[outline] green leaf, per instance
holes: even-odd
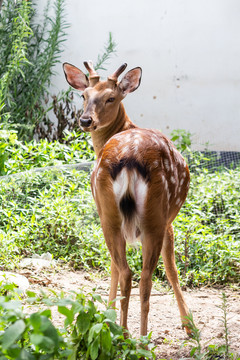
[[[78,316],[77,319],[76,323],[79,331],[81,334],[85,334],[88,330],[90,326],[90,318],[89,314],[84,312],[85,311],[81,311]]]
[[[92,360],[96,360],[98,356],[99,344],[100,343],[99,336],[97,336],[94,340],[90,346],[90,355]]]
[[[192,357],[195,353],[197,349],[197,347],[193,347],[190,352],[190,356]]]
[[[9,349],[8,347],[7,353],[9,357],[9,358],[13,359],[11,358],[15,359],[18,358],[21,351],[21,349],[19,345],[17,344],[13,344]]]
[[[3,307],[8,310],[14,310],[18,309],[22,307],[22,305],[20,301],[13,300],[8,302],[7,302],[3,304]]]
[[[46,338],[47,338],[53,342],[55,348],[57,348],[59,344],[59,336],[57,331],[53,324],[52,324],[49,320],[50,324],[44,333],[45,337]],[[50,345],[50,342],[49,343]]]
[[[103,327],[103,323],[99,323],[94,325],[93,325],[89,332],[88,340],[88,344],[90,344],[95,336],[96,335],[98,335],[100,331],[101,331]]]
[[[38,330],[40,328],[41,324],[41,315],[39,313],[35,313],[31,315],[29,319],[30,320],[30,324],[31,324],[34,330]]]
[[[65,306],[58,306],[58,309],[59,313],[64,314],[62,315],[66,316],[67,320],[68,320],[68,324],[71,324],[72,323],[74,319],[74,315],[72,310],[69,309]]]
[[[51,311],[50,309],[46,309],[42,311],[41,310],[40,315],[41,315],[48,318],[51,318],[51,314],[52,316]]]
[[[48,328],[52,326],[52,324],[50,320],[45,316],[40,315],[40,319],[41,321],[39,330],[43,332],[44,333],[46,332]]]
[[[114,322],[112,322],[108,320],[107,323],[113,335],[121,335],[123,334],[123,330],[122,329],[119,325]]]
[[[113,309],[108,309],[105,311],[104,312],[105,317],[113,322],[115,322],[117,318],[117,315],[115,310]]]
[[[111,331],[107,328],[102,330],[100,335],[101,335],[100,339],[101,343],[101,346],[106,353],[110,352],[112,345],[112,340],[110,332]]]
[[[34,334],[30,335],[30,340],[33,344],[37,346],[43,342],[44,336],[41,334]]]
[[[17,320],[16,322],[7,329],[3,335],[2,342],[2,346],[5,350],[9,348],[14,342],[18,340],[18,339],[24,331],[26,327],[26,326],[23,320]]]
[[[59,342],[55,343],[54,339],[51,339],[53,338],[47,336],[43,336],[41,343],[38,344],[39,348],[47,352],[53,352],[56,347],[57,349],[58,343]]]
[[[30,352],[25,349],[22,349],[20,353],[18,358],[16,359],[21,360],[34,360],[36,359],[35,356],[33,356]]]
[[[150,351],[143,349],[139,348],[137,351],[139,355],[140,354],[142,356],[149,358],[152,356],[151,351]]]

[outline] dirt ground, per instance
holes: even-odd
[[[221,298],[223,290],[227,294],[228,314],[228,325],[231,350],[240,356],[240,290],[205,288],[197,289],[184,291],[184,295],[187,303],[193,314],[194,320],[197,327],[201,330],[202,338],[201,342],[204,347],[210,344],[224,344],[224,333],[222,321],[223,317],[223,313],[219,306],[223,303]],[[149,317],[149,329],[152,333],[152,342],[157,346],[156,351],[158,359],[189,359],[189,346],[182,346],[183,342],[188,339],[182,327],[176,302],[173,292],[163,288],[159,290],[153,287],[151,298],[150,312]],[[103,298],[107,299],[110,281],[110,278],[103,279],[97,274],[90,277],[87,272],[60,270],[56,271],[42,270],[23,270],[18,272],[26,276],[31,284],[30,289],[34,291],[41,289],[46,290],[46,288],[67,292],[71,290],[89,292],[94,288]],[[140,309],[139,289],[136,285],[132,290],[129,313],[129,320],[128,324],[130,332],[133,336],[138,337],[139,331]]]

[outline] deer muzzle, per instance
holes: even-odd
[[[83,128],[87,128],[91,126],[93,119],[92,121],[92,117],[88,116],[89,117],[84,118],[86,117],[81,117],[80,120],[80,124]]]

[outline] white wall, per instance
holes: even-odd
[[[195,134],[195,142],[200,143],[210,142],[212,150],[240,150],[240,0],[234,0],[113,0],[66,0],[67,20],[71,25],[65,52],[61,59],[83,68],[82,61],[91,59],[95,61],[111,31],[117,44],[117,55],[112,58],[108,66],[109,74],[124,62],[128,62],[128,69],[139,65],[144,69],[141,87],[134,93],[124,100],[128,114],[139,126],[158,128],[168,135],[174,129],[185,129]],[[58,75],[54,80],[55,85],[59,90],[67,87],[60,65]],[[45,5],[43,0],[40,6]]]

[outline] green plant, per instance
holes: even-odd
[[[15,1],[13,0],[7,1],[3,0],[0,18],[0,102],[2,108],[5,103],[5,111],[10,114],[10,121],[18,131],[20,138],[31,138],[35,127],[42,119],[45,111],[43,103],[47,93],[46,88],[49,87],[54,67],[59,61],[63,41],[67,38],[65,32],[67,25],[64,19],[64,0],[54,0],[54,9],[55,15],[50,18],[48,14],[50,6],[49,0],[44,12],[44,17],[43,21],[36,21],[36,12],[34,3],[24,0]]]
[[[8,130],[1,130],[1,127],[0,130],[0,176],[6,174],[6,164],[9,157],[8,151],[15,143],[17,138],[16,133],[16,132]]]
[[[205,171],[198,175],[192,176],[192,180],[189,194],[187,199],[177,218],[174,223],[176,232],[176,251],[178,260],[178,266],[181,272],[185,272],[186,276],[185,280],[188,285],[194,284],[197,285],[203,282],[208,283],[225,283],[234,281],[239,282],[240,277],[239,256],[239,234],[238,230],[240,222],[238,208],[240,204],[240,194],[239,169],[233,170],[227,170],[212,174]]]
[[[106,247],[96,209],[92,197],[90,187],[90,177],[88,173],[73,171],[46,170],[40,173],[28,173],[0,179],[0,239],[1,247],[0,262],[2,267],[12,268],[27,251],[29,255],[35,252],[40,253],[48,251],[56,258],[63,258],[76,268],[96,268],[109,271],[110,265],[108,251]],[[195,174],[192,178],[192,183],[187,200],[174,222],[175,234],[175,255],[181,283],[188,286],[201,286],[201,285],[239,283],[240,279],[239,248],[239,231],[240,217],[238,210],[240,203],[240,180],[239,169],[210,174]],[[34,163],[38,166],[56,164],[56,157],[62,156],[68,161],[74,162],[79,154],[79,150],[71,150],[73,146],[81,146],[81,139],[79,144],[72,143],[70,147],[63,144],[50,144],[46,142],[41,143],[29,150],[23,158],[20,150],[16,150],[16,157],[12,162],[12,172],[17,169],[31,168]],[[129,247],[127,253],[128,261],[133,272],[135,280],[139,280],[142,265],[141,246],[137,249]],[[153,278],[166,282],[166,278],[162,259],[160,258]],[[11,164],[9,159],[6,166]]]
[[[65,0],[48,0],[42,19],[36,10],[36,3],[23,0],[17,1],[13,0],[7,1],[3,0],[0,15],[0,116],[5,129],[10,127],[18,130],[18,138],[32,140],[34,133],[37,138],[58,139],[62,142],[66,131],[76,130],[78,119],[81,113],[81,109],[77,111],[73,101],[73,90],[69,89],[52,96],[52,101],[48,90],[54,71],[54,67],[59,61],[63,47],[63,43],[66,39],[66,30],[68,25],[65,21]],[[96,69],[104,69],[104,64],[117,49],[110,32],[108,42],[102,54],[97,57]],[[49,117],[49,112],[53,109],[57,119],[57,129],[54,131],[54,123]],[[54,15],[48,16],[52,6],[54,10]]]
[[[213,345],[203,346],[201,343],[201,333],[194,323],[192,313],[186,318],[188,322],[189,327],[192,333],[192,337],[188,340],[183,343],[183,347],[186,344],[192,344],[190,355],[193,359],[198,360],[207,360],[222,359],[226,360],[235,359],[240,360],[232,353],[230,353],[229,340],[229,331],[227,321],[227,298],[225,293],[223,291],[222,296],[222,303],[220,307],[222,311],[222,320],[224,333],[224,337],[225,343],[221,345]],[[212,341],[214,339],[210,339],[208,342]]]
[[[81,133],[74,132],[66,132],[62,143],[57,141],[51,142],[42,139],[38,142],[34,140],[27,143],[23,143],[17,139],[16,132],[12,131],[0,130],[0,142],[4,159],[4,165],[2,165],[2,175],[7,174],[11,174],[39,167],[52,166],[56,166],[66,164],[71,164],[78,163],[82,161],[93,161],[95,158],[95,154],[92,147],[90,137],[87,133],[79,132]]]
[[[115,323],[116,317],[115,311],[107,306],[100,296],[96,294],[88,295],[88,297],[81,293],[73,293],[71,297],[66,297],[62,292],[59,296],[54,292],[50,295],[41,294],[40,298],[34,292],[28,292],[28,298],[24,300],[32,310],[30,315],[26,315],[19,297],[16,298],[15,294],[10,292],[7,286],[8,295],[0,297],[0,359],[64,359],[68,360],[83,359],[95,360],[128,359],[133,360],[141,358],[143,355],[145,359],[155,359],[153,347],[150,343],[150,336],[137,340],[130,337],[125,340],[123,329]],[[53,306],[57,307],[58,313],[64,316],[64,320],[60,328],[56,328],[51,319],[52,315],[51,308]],[[45,310],[33,311],[34,304],[40,305],[45,304]],[[106,306],[104,311],[97,310],[96,301]],[[150,350],[145,350],[146,345],[150,347]],[[7,288],[2,287],[2,292]]]
[[[185,130],[181,129],[176,129],[178,130],[173,130],[170,135],[172,140],[177,148],[180,152],[184,152],[185,150],[190,149],[190,147],[192,143],[192,134],[189,132]]]

